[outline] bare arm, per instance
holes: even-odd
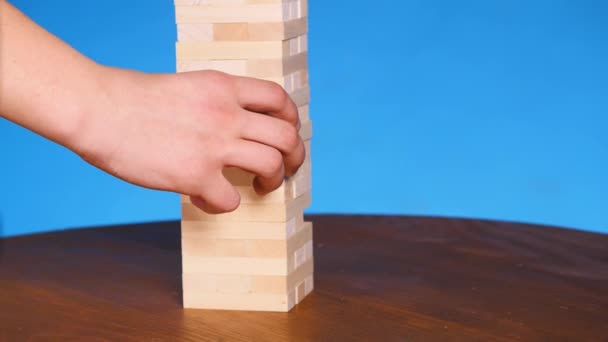
[[[106,67],[92,61],[37,25],[4,0],[0,0],[0,116],[29,129],[78,153],[84,160],[128,182],[153,189],[172,191],[190,195],[194,203],[208,212],[223,212],[235,209],[239,203],[239,194],[222,175],[221,170],[226,166],[235,166],[257,174],[254,186],[261,194],[279,187],[285,177],[295,173],[304,160],[304,146],[297,133],[298,121],[297,108],[280,86],[274,83],[209,71],[159,75]]]

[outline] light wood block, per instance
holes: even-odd
[[[310,113],[309,105],[308,104],[298,107],[299,117],[301,122],[304,122],[310,120],[310,116],[309,111]],[[312,125],[311,127],[311,138],[312,136]],[[302,136],[305,135],[301,133],[300,135]],[[307,139],[302,139],[305,140],[309,140]]]
[[[287,276],[252,276],[251,281],[251,291],[257,293],[288,293],[311,276],[314,271],[314,259],[311,258]]]
[[[290,1],[292,2],[247,4],[239,6],[229,5],[223,5],[175,6],[175,16],[177,24],[186,23],[238,23],[245,22],[249,23],[282,22],[297,19],[301,14],[299,1]]]
[[[300,70],[307,70],[307,53],[300,53],[293,56],[287,56],[283,58],[273,59],[224,59],[206,60],[202,59],[196,60],[178,60],[176,64],[177,72],[183,72],[203,70],[217,70],[239,76],[245,76],[264,79],[280,78]]]
[[[263,196],[257,194],[251,185],[252,175],[244,171],[232,168],[224,170],[224,173],[230,175],[226,177],[234,184],[241,183],[235,186],[240,195],[241,203],[258,204],[285,203],[298,197],[311,190],[311,167],[310,158],[307,158],[304,163],[295,175],[286,180],[279,188]],[[190,196],[180,195],[181,203],[191,203]]]
[[[236,275],[218,274],[196,273],[183,273],[184,283],[196,288],[198,293],[239,293],[243,294],[247,293],[252,294],[287,294],[292,291],[301,286],[304,294],[307,288],[306,281],[311,279],[314,271],[314,260],[310,259],[288,275],[284,276],[250,275]]]
[[[290,94],[290,96],[296,105],[296,106],[300,107],[309,104],[310,100],[310,89],[307,85],[307,87],[301,88],[297,90]]]
[[[204,70],[217,70],[237,76],[248,76],[247,65],[247,60],[185,60],[187,61],[178,60],[176,64],[176,72],[184,72]]]
[[[303,35],[307,34],[307,18],[299,18],[285,22],[261,22],[257,23],[245,22],[216,23],[204,22],[197,22],[181,23],[177,24],[178,41],[182,42],[189,41],[200,41],[204,42],[215,41],[283,41]]]
[[[208,257],[279,258],[286,258],[289,254],[300,253],[304,255],[304,261],[296,261],[295,268],[299,266],[310,256],[308,251],[307,242],[312,240],[312,225],[307,222],[302,224],[302,227],[290,237],[286,239],[272,239],[268,240],[256,239],[220,239],[210,238],[202,234],[198,237],[188,236],[182,239],[182,252],[183,256]]]
[[[178,42],[176,46],[177,60],[228,60],[232,59],[281,58],[289,55],[289,51],[290,45],[286,42],[269,41],[263,42],[232,42]]]
[[[254,175],[250,173],[233,167],[223,169],[223,174],[233,185],[238,186],[251,186],[254,178]],[[306,153],[305,162],[296,175],[303,169],[306,170],[311,170],[311,145],[310,140],[304,140],[305,149]],[[276,190],[280,192],[280,188]]]
[[[292,296],[281,294],[227,294],[198,292],[198,284],[195,283],[191,284],[187,281],[187,276],[184,276],[183,299],[183,304],[185,308],[211,309],[220,310],[264,311],[282,312],[286,312],[292,309],[295,304],[295,298]]]
[[[226,253],[237,254],[238,244],[243,240],[225,240],[201,239],[183,247],[182,258],[182,268],[183,274],[206,274],[229,275],[250,275],[287,276],[297,270],[309,260],[313,259],[313,255],[307,251],[312,249],[312,223],[304,222],[304,228],[287,240],[287,244],[284,249],[285,255],[278,257],[240,256],[221,256]],[[229,252],[219,251],[219,248],[226,247],[225,241],[233,244]],[[242,246],[240,250],[248,250]],[[277,243],[282,240],[273,240]],[[190,239],[181,242],[189,241]]]
[[[240,5],[245,4],[250,2],[247,0],[174,0],[174,6],[202,6],[223,5]],[[272,0],[276,2],[280,2],[282,0]]]
[[[294,56],[300,53],[307,51],[307,36],[303,35],[284,41],[221,41],[201,42],[197,41],[181,42],[176,42],[176,53],[178,61],[195,60],[217,60],[250,59],[281,59],[288,56]]]
[[[299,215],[286,222],[277,222],[273,223],[263,222],[222,222],[194,221],[182,220],[181,227],[182,239],[241,239],[252,240],[256,239],[265,240],[285,240],[290,238],[297,232],[304,227],[303,215]]]
[[[278,59],[253,59],[247,60],[247,75],[253,77],[261,78],[266,77],[279,77],[290,74],[299,70],[304,70],[308,68],[307,54],[304,52],[292,56],[288,56]]]
[[[182,219],[187,220],[216,221],[232,221],[247,222],[251,221],[268,222],[287,222],[299,212],[310,205],[311,201],[310,191],[302,195],[286,204],[277,204],[273,203],[267,204],[248,204],[250,203],[241,204],[238,209],[232,212],[214,215],[205,212],[199,209],[192,204],[186,203],[182,203]]]

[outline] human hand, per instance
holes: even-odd
[[[192,203],[209,213],[227,212],[236,209],[240,202],[239,192],[223,177],[222,170],[226,167],[236,167],[255,174],[254,187],[259,194],[265,194],[279,187],[286,176],[292,176],[302,164],[305,157],[305,148],[298,134],[299,126],[297,107],[278,84],[250,78],[238,77],[215,71],[201,71],[176,74],[155,75],[103,67],[99,82],[101,91],[98,98],[84,114],[77,134],[70,147],[86,161],[107,172],[133,184],[149,188],[176,192],[191,196]]]

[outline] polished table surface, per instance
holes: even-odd
[[[315,291],[289,313],[242,312],[181,309],[180,223],[168,222],[64,231],[0,240],[0,341],[204,341],[208,340],[265,341],[388,341],[501,340],[544,341],[608,341],[608,236],[564,229],[491,221],[414,217],[329,215],[307,217],[314,222]]]

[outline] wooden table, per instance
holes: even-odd
[[[301,341],[479,340],[608,341],[608,236],[555,228],[475,220],[382,216],[310,216],[314,222],[316,275],[316,291],[290,313],[273,313],[185,310],[181,308],[179,222],[168,222],[66,231],[0,240],[0,341],[201,341],[210,340]]]

